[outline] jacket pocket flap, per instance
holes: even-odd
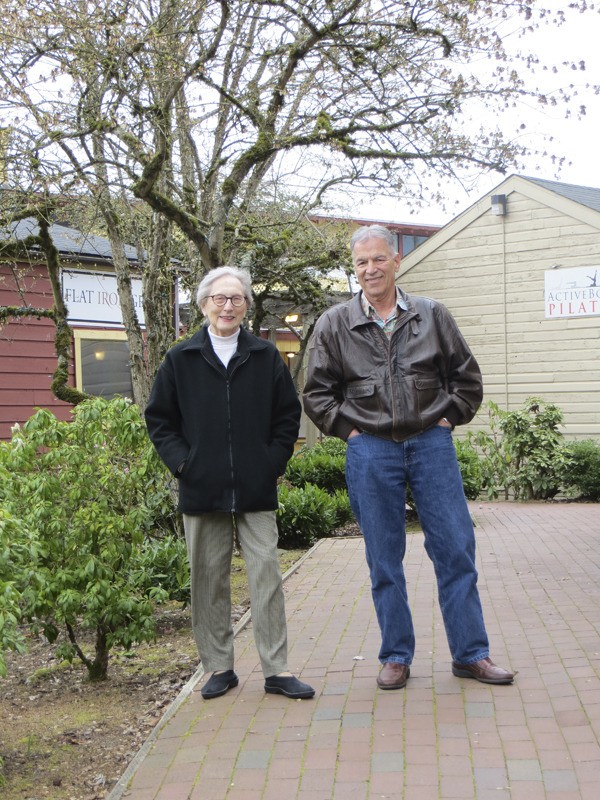
[[[350,398],[354,398],[370,396],[375,393],[375,388],[374,384],[360,384],[356,385],[350,385],[346,387],[346,397]]]
[[[418,389],[425,389],[442,388],[442,383],[438,377],[431,378],[415,378],[415,387]]]

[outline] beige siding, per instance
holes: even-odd
[[[504,217],[492,216],[488,203],[482,201],[465,215],[465,225],[459,218],[431,239],[423,256],[417,251],[402,261],[400,284],[409,293],[431,296],[447,305],[454,315],[481,366],[484,377],[485,401],[492,400],[504,408],[515,409],[529,396],[538,396],[559,406],[565,414],[564,432],[570,438],[600,437],[600,317],[546,320],[544,314],[544,272],[553,267],[600,266],[600,213],[586,209],[578,215],[578,205],[544,190],[549,202],[540,201],[540,190],[530,193],[520,178],[506,180],[502,193],[508,194],[508,214]],[[485,408],[471,426],[485,425]]]

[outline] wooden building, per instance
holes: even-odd
[[[87,234],[63,225],[52,225],[50,231],[61,258],[63,295],[69,310],[69,323],[74,331],[69,383],[84,391],[107,396],[116,393],[131,396],[131,381],[128,364],[129,356],[125,333],[122,326],[114,276],[110,243],[103,237]],[[38,407],[48,408],[60,419],[69,419],[72,406],[57,399],[51,391],[52,377],[57,365],[54,321],[43,317],[22,316],[9,318],[0,328],[0,440],[10,438],[12,425],[26,421]],[[54,305],[47,269],[38,248],[30,248],[27,256],[15,263],[5,261],[0,264],[0,306],[10,306],[49,309]],[[0,231],[1,238],[20,241],[37,232],[37,223],[32,219],[24,219]],[[125,253],[133,267],[137,264],[136,250],[130,246]]]
[[[451,310],[481,366],[484,378],[485,401],[492,400],[505,409],[516,410],[528,396],[538,396],[559,406],[565,414],[564,434],[569,438],[600,438],[600,189],[512,175],[401,261],[399,284],[410,293],[430,296],[444,303]],[[485,414],[483,410],[472,425],[485,425]]]

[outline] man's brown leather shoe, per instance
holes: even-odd
[[[386,662],[383,666],[377,678],[377,684],[381,689],[390,690],[399,689],[405,686],[410,675],[410,669],[408,665],[394,662]]]
[[[483,683],[494,684],[508,684],[513,682],[515,674],[497,666],[488,657],[481,660],[467,664],[462,664],[455,662],[452,663],[452,672],[456,677],[473,678]]]

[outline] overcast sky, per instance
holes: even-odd
[[[584,88],[586,83],[600,83],[600,10],[580,14],[569,14],[566,24],[558,28],[546,26],[534,35],[528,35],[525,41],[532,51],[539,53],[543,61],[554,63],[565,60],[585,61],[586,71],[567,71],[547,78],[551,83],[545,87],[549,92],[571,82],[578,85],[580,95],[576,104],[585,104],[587,112],[582,121],[576,118],[564,119],[565,108],[548,109],[543,113],[533,108],[522,107],[519,121],[526,122],[530,137],[528,141],[532,149],[544,149],[545,137],[552,135],[555,140],[547,145],[549,149],[566,157],[566,162],[560,169],[549,159],[545,162],[538,157],[529,159],[525,169],[519,170],[519,174],[580,185],[600,188],[600,95]],[[390,199],[374,202],[365,197],[354,205],[354,213],[361,217],[401,222],[412,221],[433,224],[444,224],[462,212],[505,179],[501,175],[494,173],[481,176],[473,186],[463,187],[458,183],[447,187],[449,202],[446,210],[434,204],[419,210],[412,210],[404,203]],[[567,6],[567,2],[547,1],[541,5]],[[523,42],[513,37],[514,47],[523,49]],[[515,125],[507,125],[507,129],[513,129]]]

